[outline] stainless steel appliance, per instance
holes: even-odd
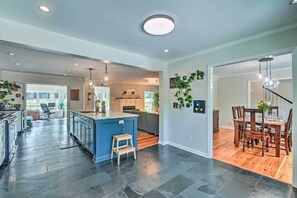
[[[0,122],[0,166],[1,166],[5,159],[6,155],[6,146],[5,135],[6,125],[6,121],[3,119],[1,119]]]
[[[6,155],[4,163],[7,164],[11,161],[14,155],[17,148],[15,141],[17,137],[17,114],[16,112],[14,113],[10,113],[9,116],[6,117],[6,134],[5,132],[6,139],[5,137],[6,143]]]

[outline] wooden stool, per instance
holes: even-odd
[[[127,155],[132,152],[134,153],[134,158],[136,161],[136,150],[134,146],[133,145],[133,139],[132,135],[128,134],[120,134],[122,135],[117,135],[113,136],[112,146],[111,151],[111,159],[113,158],[113,154],[114,152],[118,155],[117,164],[120,165],[120,156],[123,154],[127,154]],[[119,146],[119,142],[121,141],[126,141],[126,144],[122,146]],[[114,147],[115,142],[116,140],[116,147]],[[130,141],[130,146],[129,143],[129,139]]]

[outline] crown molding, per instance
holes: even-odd
[[[190,58],[204,54],[212,52],[225,48],[237,45],[248,41],[255,40],[261,38],[278,33],[297,28],[297,22],[295,23],[294,23],[271,30],[266,31],[261,33],[250,36],[240,39],[230,42],[210,48],[192,54],[179,58],[167,62],[167,65],[172,63]]]

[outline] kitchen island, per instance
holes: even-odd
[[[125,133],[133,135],[133,144],[137,151],[137,115],[130,114],[126,113],[115,112],[109,111],[105,113],[97,113],[93,111],[74,110],[70,110],[70,124],[69,131],[72,136],[74,136],[79,143],[92,154],[93,160],[97,163],[105,160],[110,159],[112,140],[112,136],[120,134]],[[116,155],[113,156],[116,157]]]

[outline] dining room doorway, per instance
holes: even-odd
[[[284,53],[271,56],[273,60],[266,65],[266,63],[260,67],[259,61],[259,57],[251,58],[227,64],[209,66],[209,85],[208,89],[210,94],[208,100],[211,105],[208,116],[208,120],[210,143],[210,147],[213,151],[212,156],[213,158],[238,167],[267,176],[286,183],[293,184],[293,162],[294,158],[293,153],[294,145],[294,141],[291,134],[289,146],[292,143],[291,147],[286,152],[286,146],[285,142],[289,141],[282,135],[276,137],[280,139],[280,143],[275,139],[276,135],[270,135],[273,140],[269,142],[269,151],[264,153],[263,158],[261,149],[262,141],[253,143],[245,142],[246,147],[243,152],[243,139],[240,130],[243,124],[239,122],[234,123],[234,113],[239,118],[238,114],[242,113],[244,108],[258,109],[258,104],[262,101],[266,103],[271,107],[277,107],[277,112],[268,110],[264,116],[270,115],[265,127],[269,124],[273,129],[268,129],[275,132],[276,127],[280,134],[284,134],[286,126],[286,122],[289,118],[290,110],[294,106],[289,102],[293,102],[294,97],[293,88],[294,81],[293,74],[292,53]],[[264,86],[266,76],[275,83],[275,86]],[[263,78],[258,77],[261,72]],[[287,132],[292,134],[291,130]]]

